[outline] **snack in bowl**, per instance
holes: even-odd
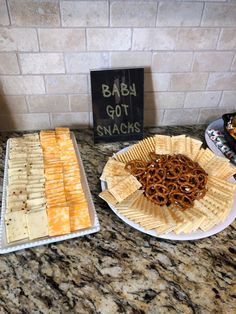
[[[138,224],[146,230],[154,230],[159,235],[173,231],[176,235],[182,232],[188,234],[197,230],[207,231],[224,220],[228,215],[232,207],[236,185],[227,181],[236,172],[236,168],[231,165],[227,159],[216,156],[208,149],[201,148],[203,142],[183,135],[176,136],[156,135],[139,142],[126,151],[115,155],[109,159],[104,168],[101,179],[107,183],[107,189],[100,193],[100,197],[115,207],[120,214]],[[133,177],[131,182],[124,184],[126,177]],[[115,189],[118,193],[114,194]],[[123,194],[125,189],[125,198]]]
[[[224,122],[224,134],[227,141],[227,143],[231,149],[235,152],[236,152],[236,112],[232,113],[228,113],[223,115],[222,118]]]

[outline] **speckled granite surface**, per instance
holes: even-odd
[[[236,312],[236,250],[235,246],[236,232],[236,222],[220,233],[209,238],[196,241],[176,242],[154,238],[136,231],[121,221],[97,195],[100,191],[99,177],[108,157],[131,143],[93,144],[91,130],[75,131],[101,227],[101,231],[92,235],[59,243],[12,253],[0,256],[0,313],[97,313],[102,314],[125,313],[139,314],[144,313],[154,314],[159,313],[223,313],[228,314]],[[204,140],[204,134],[205,126],[153,128],[146,130],[146,136],[157,133],[170,134],[187,134]],[[21,133],[0,133],[3,162],[6,140],[10,137],[20,135]],[[4,166],[1,162],[1,174]]]

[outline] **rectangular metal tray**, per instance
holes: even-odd
[[[92,225],[90,228],[82,229],[76,232],[60,236],[49,237],[49,236],[42,238],[34,240],[27,240],[17,241],[13,243],[7,243],[5,224],[6,202],[7,191],[8,177],[8,166],[9,150],[10,140],[7,141],[6,153],[3,184],[2,205],[1,215],[0,232],[0,254],[10,253],[11,252],[24,249],[62,241],[87,235],[100,231],[100,226],[88,184],[85,172],[80,154],[76,140],[73,132],[71,132],[71,136],[74,146],[80,168],[81,176],[81,183],[85,194],[89,209]]]

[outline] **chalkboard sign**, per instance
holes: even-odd
[[[109,142],[122,141],[139,140],[143,138],[143,115],[144,81],[144,68],[130,68],[128,69],[111,69],[90,71],[92,98],[93,115],[94,137],[94,142]]]

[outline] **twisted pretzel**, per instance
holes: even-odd
[[[193,200],[188,196],[182,193],[176,192],[174,192],[170,194],[169,197],[170,202],[180,209],[183,210],[184,210],[193,206]]]
[[[139,180],[145,192],[145,196],[153,202],[161,206],[174,204],[173,205],[182,210],[185,210],[192,207],[195,199],[201,199],[206,194],[207,173],[202,169],[198,163],[193,161],[188,157],[182,154],[168,155],[161,155],[151,151],[150,156],[150,162],[146,162],[142,160],[132,160],[126,164],[125,168]]]

